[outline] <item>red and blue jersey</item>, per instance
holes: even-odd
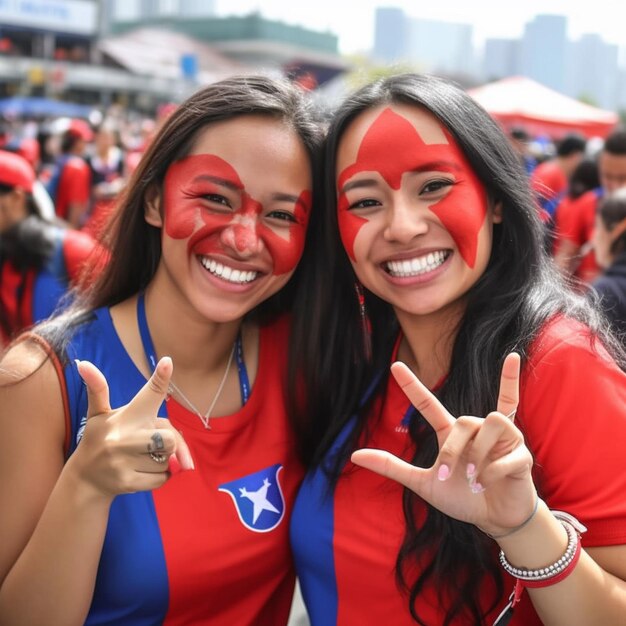
[[[548,325],[535,344],[523,372],[517,422],[535,459],[534,476],[542,496],[551,508],[564,510],[578,517],[589,529],[582,537],[583,546],[626,544],[626,464],[621,445],[606,446],[606,441],[626,441],[626,376],[598,343],[590,341],[589,332],[580,324],[561,318]],[[398,587],[395,574],[396,560],[405,532],[401,485],[348,462],[335,486],[330,484],[322,468],[308,473],[297,497],[291,522],[291,540],[302,593],[313,626],[392,624],[396,626],[415,626],[408,608],[408,594]],[[372,408],[375,426],[363,445],[384,449],[410,461],[415,448],[406,428],[415,413],[392,376],[386,388]],[[415,607],[426,625],[442,625],[445,613],[434,585],[427,585],[420,593]],[[516,626],[537,626],[541,623],[526,592],[509,623]],[[505,594],[496,608],[484,622],[491,625],[505,606],[514,585],[513,579],[503,573]],[[347,425],[328,454],[331,459],[355,425],[354,420]],[[484,607],[495,595],[492,583],[482,588],[481,601]],[[467,616],[452,621],[453,626],[469,624]],[[416,512],[419,523],[426,510],[424,503]],[[413,581],[419,573],[420,564],[416,562]],[[602,449],[602,463],[598,465],[598,451]],[[493,542],[494,560],[497,556],[497,545]]]
[[[159,490],[116,496],[112,505],[91,607],[86,623],[138,625],[151,624],[278,625],[287,623],[293,593],[294,571],[288,537],[288,523],[295,494],[304,472],[297,458],[285,408],[283,378],[285,373],[288,324],[283,320],[260,329],[259,368],[249,399],[238,413],[212,420],[208,431],[197,417],[170,397],[160,410],[183,435],[192,453],[196,470],[177,473]],[[108,308],[95,311],[91,320],[78,328],[68,349],[69,363],[64,370],[69,404],[68,445],[70,455],[80,443],[87,405],[86,389],[75,369],[73,358],[92,361],[104,374],[109,382],[112,407],[126,405],[145,383],[145,378],[129,357],[114,329]]]

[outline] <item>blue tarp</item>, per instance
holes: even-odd
[[[87,118],[92,110],[90,106],[82,105],[44,98],[26,97],[11,97],[13,98],[0,99],[0,115],[7,117],[76,117]]]

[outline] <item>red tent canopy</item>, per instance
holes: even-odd
[[[616,113],[590,106],[552,90],[526,77],[517,76],[503,79],[468,91],[471,96],[480,104],[508,131],[515,126],[523,127],[531,136],[548,135],[556,140],[569,132],[578,132],[587,137],[599,136],[604,138],[617,124],[619,119]]]

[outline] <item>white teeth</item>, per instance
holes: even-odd
[[[447,259],[447,254],[443,251],[436,251],[423,256],[414,258],[409,260],[393,261],[386,262],[386,268],[391,275],[397,277],[406,277],[420,275],[432,271],[441,265]]]
[[[254,271],[244,271],[235,269],[224,265],[220,263],[205,257],[200,257],[201,264],[212,274],[226,281],[237,284],[246,284],[256,279],[258,272]]]

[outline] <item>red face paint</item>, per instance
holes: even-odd
[[[449,143],[426,144],[410,121],[387,107],[371,125],[364,136],[358,151],[356,162],[343,170],[338,177],[338,219],[342,240],[350,257],[354,260],[354,242],[360,229],[367,220],[350,212],[348,198],[341,191],[346,183],[355,175],[362,172],[378,172],[392,189],[399,190],[404,173],[416,171],[441,171],[454,175],[455,183],[447,196],[429,206],[452,236],[462,257],[469,267],[474,267],[477,251],[478,235],[487,211],[486,192],[458,145],[445,128],[441,127]]]
[[[246,259],[260,253],[265,246],[272,257],[275,275],[281,275],[294,269],[303,252],[307,225],[311,207],[311,194],[309,190],[302,191],[292,205],[294,222],[276,222],[272,226],[262,204],[247,193],[241,180],[235,169],[227,162],[215,155],[201,154],[186,157],[172,164],[166,173],[164,186],[165,228],[168,235],[176,239],[189,239],[188,248],[195,255],[205,255],[218,252],[224,254],[226,248],[234,249],[241,258]],[[214,201],[210,207],[205,197],[212,196],[227,196],[229,203],[222,205]],[[281,205],[287,208],[289,201],[282,201]]]

